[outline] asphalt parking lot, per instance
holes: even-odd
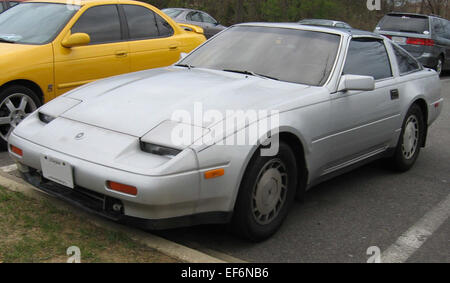
[[[304,200],[295,204],[287,220],[281,229],[272,239],[260,244],[252,244],[241,240],[229,234],[226,227],[221,225],[205,226],[158,232],[157,234],[171,240],[219,257],[225,255],[250,262],[366,262],[369,257],[367,251],[369,247],[379,247],[380,251],[385,251],[407,232],[425,220],[431,222],[435,221],[435,217],[425,217],[431,212],[435,211],[437,205],[450,198],[450,105],[446,104],[440,119],[430,128],[428,144],[422,153],[414,169],[404,174],[398,174],[386,169],[383,161],[374,163],[323,184],[309,192]],[[436,231],[429,236],[424,244],[407,258],[407,262],[450,262],[450,218],[445,218],[442,224],[436,225]],[[450,100],[450,75],[443,78],[443,95],[446,100]],[[0,168],[11,164],[8,154],[3,151],[0,155]]]

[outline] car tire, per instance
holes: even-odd
[[[235,208],[232,221],[232,227],[235,233],[248,240],[254,242],[259,242],[265,240],[275,234],[287,216],[288,212],[294,201],[297,187],[297,164],[294,153],[290,147],[285,143],[281,142],[280,145],[278,155],[273,157],[262,157],[259,149],[250,162],[244,175],[236,202]]]
[[[4,151],[7,147],[7,140],[12,131],[19,123],[38,108],[42,104],[35,92],[25,86],[17,85],[13,85],[3,89],[0,93],[0,146]]]
[[[425,136],[426,131],[424,117],[421,108],[415,103],[409,110],[403,123],[401,134],[393,159],[392,165],[394,169],[400,172],[405,172],[411,169],[417,161]]]
[[[434,69],[435,69],[439,76],[442,76],[443,72],[444,62],[444,57],[441,55],[440,55],[437,61],[436,65]]]

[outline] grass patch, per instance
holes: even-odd
[[[81,261],[85,263],[108,262],[132,263],[153,262],[175,262],[177,261],[133,240],[123,233],[103,229],[89,223],[84,219],[69,212],[60,210],[47,201],[39,201],[28,197],[20,193],[12,192],[0,187],[0,235],[0,262],[66,262],[68,258],[66,252],[69,247],[76,246],[80,248],[81,254]]]

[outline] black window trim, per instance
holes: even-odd
[[[105,6],[116,6],[116,10],[118,11],[118,16],[119,18],[121,39],[119,40],[101,42],[97,42],[86,46],[84,47],[90,46],[94,46],[107,44],[116,43],[127,42],[128,40],[126,36],[126,32],[129,30],[125,30],[125,29],[122,22],[121,16],[118,5],[116,4],[100,4],[102,5],[98,5],[92,6],[85,10],[70,28],[71,33],[73,28],[73,27],[88,10],[93,8]]]
[[[125,27],[126,33],[126,41],[132,42],[148,40],[155,39],[169,38],[175,35],[175,29],[170,23],[170,22],[165,19],[155,11],[154,10],[142,5],[128,4],[120,4],[118,5],[118,9],[122,11],[121,14],[121,23],[122,25],[122,21],[126,28]],[[165,35],[153,36],[144,38],[140,38],[136,39],[131,38],[129,31],[128,21],[123,6],[125,5],[137,6],[145,8],[151,11],[155,14],[155,23],[159,34],[160,34],[159,25],[158,27],[156,15],[157,16],[158,16],[168,23],[172,30],[171,34],[167,36]]]
[[[344,71],[347,60],[350,45],[353,39],[359,40],[368,40],[377,41],[382,43],[386,51],[389,61],[389,65],[391,73],[391,76],[389,77],[384,78],[380,79],[375,79],[375,83],[381,82],[394,79],[395,77],[393,69],[393,60],[392,56],[388,50],[386,44],[385,40],[382,38],[377,37],[373,36],[350,36],[349,39],[346,52],[345,57],[342,64],[341,71],[341,77],[344,76]]]

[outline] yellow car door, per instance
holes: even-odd
[[[126,40],[126,35],[119,15],[119,9],[117,5],[111,4],[110,5],[88,6],[79,11],[81,15],[76,21],[61,42],[54,42],[55,64],[55,92],[57,96],[84,84],[103,78],[130,72],[129,44]],[[64,40],[70,36],[79,33],[88,34],[91,42],[87,45],[68,48],[63,46]]]
[[[175,34],[174,28],[160,15],[146,6],[140,5],[120,5],[123,9],[128,28],[128,32],[130,40],[130,57],[131,71],[137,71],[154,68],[167,66],[177,62],[180,58],[180,54],[182,51],[182,42]]]

